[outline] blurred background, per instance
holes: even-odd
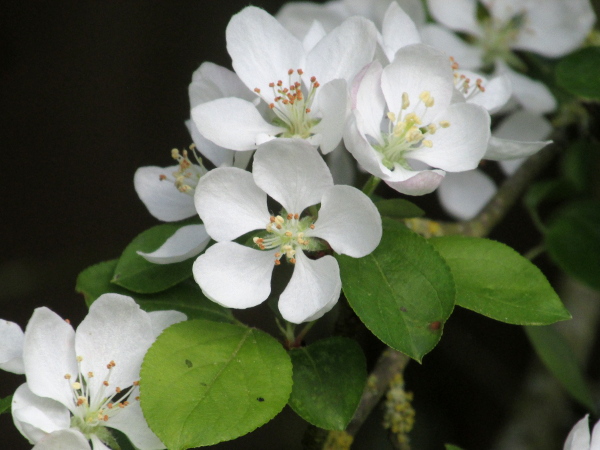
[[[171,165],[170,148],[188,146],[191,141],[183,122],[190,116],[187,89],[193,71],[205,60],[227,66],[231,63],[225,49],[225,28],[230,17],[246,5],[248,0],[220,2],[205,0],[156,1],[152,0],[39,0],[24,2],[13,1],[3,7],[0,21],[0,143],[2,147],[0,182],[0,317],[25,326],[35,307],[46,306],[76,325],[87,312],[82,297],[74,292],[76,274],[92,264],[117,257],[127,244],[139,233],[157,223],[139,200],[133,188],[133,174],[140,165]],[[488,449],[510,411],[532,351],[520,328],[494,322],[462,310],[451,317],[440,345],[420,365],[412,363],[406,373],[408,389],[415,391],[417,415],[416,435],[429,436],[425,441],[435,443],[413,448],[441,448],[442,442],[452,442],[469,449]],[[246,438],[214,448],[298,449],[305,425],[288,409],[274,421]],[[506,225],[493,236],[522,252],[537,244],[533,227],[519,209],[510,214]],[[0,449],[31,448],[14,427],[9,413],[0,415]],[[370,433],[378,427],[377,416],[358,438],[361,448],[391,448]],[[24,378],[0,371],[0,398],[10,395]],[[260,0],[252,3],[274,14],[283,3],[275,0]],[[439,215],[435,198],[420,200],[429,211]],[[538,262],[551,277],[554,267],[542,258]]]

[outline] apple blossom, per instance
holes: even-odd
[[[24,369],[22,357],[22,352],[24,335],[22,330],[18,324],[4,320],[0,320],[0,369],[18,374],[24,374]]]
[[[585,415],[582,419],[577,422],[570,432],[564,444],[563,450],[600,450],[600,422],[597,422],[594,426],[591,436],[590,437],[589,420],[589,415]]]
[[[113,428],[125,433],[136,447],[142,449],[160,449],[165,447],[147,426],[139,404],[139,373],[143,356],[159,334],[168,326],[186,319],[185,315],[176,311],[143,312],[131,298],[116,294],[104,294],[93,303],[88,313],[75,332],[69,323],[47,308],[36,308],[27,326],[24,337],[23,358],[27,382],[19,387],[13,396],[12,413],[16,428],[38,449],[67,448],[89,448],[88,440],[95,450],[104,449],[116,443],[108,428]]]
[[[304,141],[295,139],[281,139],[262,144],[256,152],[252,174],[236,168],[217,168],[201,179],[195,197],[196,206],[210,236],[218,242],[197,258],[193,268],[194,277],[207,297],[220,304],[234,308],[249,308],[262,302],[269,297],[271,276],[274,266],[280,265],[283,257],[294,266],[292,278],[279,298],[279,309],[284,319],[294,323],[315,320],[331,309],[338,300],[341,284],[337,261],[329,254],[313,260],[305,253],[314,254],[332,249],[336,252],[354,257],[362,257],[373,251],[381,239],[381,217],[369,198],[354,187],[333,185],[332,176],[323,160],[312,146]],[[231,241],[254,230],[263,230],[254,234],[253,241],[257,248],[251,248]],[[267,207],[267,194],[281,204],[284,209],[278,214],[271,214]],[[313,210],[305,215],[305,209],[321,202],[317,219]]]

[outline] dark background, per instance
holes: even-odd
[[[225,49],[225,27],[230,17],[248,3],[240,0],[221,2],[206,0],[151,1],[79,0],[13,2],[4,6],[0,19],[0,143],[2,150],[0,173],[1,250],[0,255],[0,317],[25,326],[34,308],[45,305],[77,325],[86,312],[82,298],[73,291],[78,272],[95,263],[117,257],[132,238],[157,222],[146,210],[133,189],[133,173],[143,165],[171,165],[170,148],[186,146],[191,142],[183,122],[189,115],[187,89],[192,73],[203,60],[229,66],[229,59]],[[451,441],[472,449],[485,448],[511,402],[530,351],[519,328],[500,324],[460,311],[448,323],[443,341],[421,367],[413,363],[407,373],[408,387],[417,391],[417,405],[435,405],[418,409],[422,425],[420,432],[439,434],[439,442]],[[304,425],[287,409],[281,417],[251,436],[219,448],[298,448]],[[521,223],[522,214],[514,213],[503,240],[522,251],[532,247],[521,236],[531,236],[531,225]],[[30,448],[13,426],[10,414],[0,415],[0,449]],[[0,371],[0,398],[11,394],[24,378]],[[274,14],[283,2],[266,0],[253,2]],[[368,430],[361,438],[366,448],[376,448]],[[479,372],[476,384],[469,378],[473,372]],[[457,353],[463,355],[462,361],[449,358]]]

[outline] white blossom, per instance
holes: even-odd
[[[4,320],[0,320],[0,369],[17,374],[24,374],[24,369],[22,356],[24,335],[22,330],[18,324]]]
[[[585,415],[571,430],[564,444],[563,450],[600,450],[600,422],[597,422],[594,426],[591,436],[590,437],[589,419],[589,415]]]

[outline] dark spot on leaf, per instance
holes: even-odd
[[[186,358],[185,363],[188,368],[192,368],[193,367],[193,363],[189,360],[187,359]]]
[[[405,307],[401,307],[400,310],[401,312],[405,312],[406,314],[407,310]]]
[[[207,386],[207,384],[203,382],[199,383],[203,386]]]
[[[257,401],[262,402],[264,402],[264,398],[260,397],[259,398],[258,396]]]
[[[112,281],[115,281],[119,279],[120,277],[120,273],[116,273],[118,274],[115,274]]]
[[[429,324],[429,329],[433,331],[435,331],[439,330],[441,326],[441,322],[440,321],[436,321]]]

